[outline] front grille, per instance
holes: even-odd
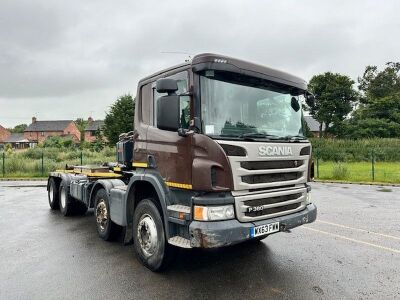
[[[246,151],[246,156],[236,148],[232,147],[223,147],[226,152],[232,154],[228,156],[232,171],[236,212],[239,222],[251,222],[273,218],[296,212],[305,208],[306,204],[306,190],[303,185],[307,182],[307,176],[309,161],[308,155],[311,151],[311,147],[309,144],[297,143],[290,144],[286,143],[267,144],[259,142],[232,142],[232,146],[241,147]],[[260,150],[262,146],[281,147],[288,147],[292,150],[290,155],[285,155],[279,152],[264,156]],[[225,141],[220,144],[225,144]]]
[[[295,185],[283,185],[285,186],[281,186],[277,187],[276,186],[261,188],[252,189],[249,189],[249,192],[259,192],[271,190],[276,190],[277,188],[282,189],[289,189],[295,187]]]
[[[269,208],[259,211],[250,212],[246,212],[245,215],[247,217],[255,217],[269,215],[287,211],[295,209],[300,207],[301,205],[301,203],[296,203],[292,204]]]
[[[269,197],[260,199],[249,200],[243,202],[247,206],[257,206],[273,204],[286,201],[293,200],[301,197],[302,194],[301,193],[297,193],[295,194],[285,195],[273,197]]]
[[[277,160],[275,161],[245,161],[240,163],[241,167],[248,170],[253,170],[272,169],[280,169],[295,168],[300,166],[303,165],[304,161],[300,160]]]
[[[299,188],[294,190],[287,190],[271,192],[268,192],[260,194],[239,196],[235,197],[236,210],[239,221],[245,222],[256,221],[279,216],[289,213],[299,211],[305,207],[306,203],[306,196],[307,192],[306,188]]]
[[[258,184],[263,183],[280,182],[289,181],[298,179],[302,176],[303,172],[290,172],[288,173],[276,173],[264,174],[250,175],[242,176],[242,182],[244,182],[248,184]]]

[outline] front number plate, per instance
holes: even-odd
[[[279,231],[279,222],[276,222],[272,223],[250,228],[250,237],[256,237],[273,233]]]

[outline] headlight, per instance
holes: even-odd
[[[311,194],[312,193],[308,192],[306,198],[306,203],[309,204],[311,203]]]
[[[200,221],[209,221],[226,220],[233,219],[235,216],[234,209],[233,205],[215,206],[199,206],[195,205],[194,208],[194,219]]]

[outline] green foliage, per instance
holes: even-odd
[[[60,148],[73,148],[76,146],[72,139],[70,138],[66,138],[58,136],[51,136],[47,138],[46,139],[42,146],[45,148],[53,148],[51,147]]]
[[[348,114],[352,111],[353,105],[358,100],[358,93],[353,87],[354,81],[347,76],[336,73],[327,72],[323,74],[313,76],[309,83],[309,89],[315,94],[315,106],[309,107],[310,113],[316,120],[322,124],[325,124],[325,136],[329,129],[335,132],[335,128],[339,126]],[[322,132],[320,132],[320,136],[322,136]]]
[[[90,144],[90,148],[94,151],[99,152],[103,149],[105,145],[104,141],[103,136],[100,130],[97,130],[95,134],[95,140],[91,143]]]
[[[341,180],[346,179],[349,175],[349,171],[346,165],[342,163],[335,163],[333,167],[332,176],[336,179]]]
[[[85,129],[88,123],[88,121],[81,118],[78,118],[75,122],[75,123],[77,127],[80,132],[80,141],[84,141],[84,139]]]
[[[400,137],[400,63],[390,63],[386,63],[386,68],[379,72],[376,66],[368,66],[365,71],[363,77],[359,79],[359,87],[363,94],[360,105],[353,115],[351,119],[346,122],[346,126],[339,136],[353,138],[379,137],[392,138]]]
[[[370,161],[372,153],[377,161],[382,161],[391,162],[400,161],[400,139],[379,139],[381,138],[349,140],[351,139],[324,139],[310,139],[313,146],[313,154],[314,158],[318,158],[325,161],[346,162],[351,162]]]
[[[334,171],[333,171],[337,163],[326,161],[320,161],[319,166],[319,175],[318,179],[327,180],[338,180],[350,182],[373,182],[372,173],[372,166],[371,162],[347,162],[345,165],[348,171],[345,178],[340,178],[335,177]],[[374,182],[396,183],[400,182],[400,162],[376,162],[374,170]],[[340,171],[338,176],[340,177]]]
[[[13,129],[10,129],[10,132],[13,133],[23,133],[26,128],[27,128],[27,124],[18,124],[20,125],[16,125]]]
[[[41,148],[37,147],[21,151],[8,153],[6,151],[5,162],[5,173],[6,177],[38,177],[42,176],[41,171],[41,164],[42,152],[44,159],[44,176],[47,176],[48,172],[54,171],[58,169],[64,169],[66,164],[71,165],[79,165],[82,152],[83,162],[85,164],[101,164],[105,162],[115,161],[115,148],[106,147],[98,152],[92,151],[88,149],[82,150],[75,148],[55,148],[51,147]]]
[[[396,62],[388,62],[384,70],[378,72],[378,68],[375,66],[367,66],[364,72],[363,77],[358,77],[359,85],[359,89],[364,92],[365,99],[367,103],[373,99],[382,98],[400,91],[400,79],[399,75],[400,67],[400,63]]]
[[[131,95],[124,95],[119,97],[116,101],[111,107],[109,111],[106,115],[104,122],[104,134],[107,138],[110,145],[114,145],[118,142],[119,134],[131,131],[134,129],[134,116],[135,104],[134,100]]]

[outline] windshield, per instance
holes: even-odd
[[[288,88],[285,90],[282,86],[278,89],[272,85],[254,86],[246,85],[245,82],[236,83],[225,81],[219,79],[202,76],[200,81],[203,130],[204,133],[211,136],[269,138],[291,138],[295,137],[302,138],[303,134],[302,119],[302,112],[300,108],[303,95],[292,95]],[[298,106],[294,105],[297,101]]]

